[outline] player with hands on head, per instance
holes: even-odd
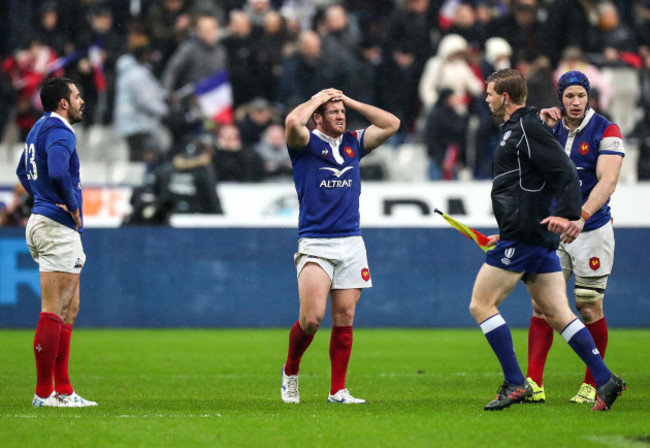
[[[598,399],[592,410],[608,410],[625,387],[625,383],[608,369],[598,351],[589,332],[578,318],[571,312],[568,302],[565,283],[557,253],[560,237],[569,243],[576,237],[575,232],[569,234],[570,222],[580,219],[580,190],[577,172],[550,129],[540,119],[535,108],[526,106],[527,87],[525,78],[515,69],[502,69],[488,76],[486,101],[493,115],[503,117],[493,161],[491,200],[500,235],[492,237],[490,242],[496,242],[495,247],[487,252],[485,262],[477,274],[470,304],[470,311],[500,362],[505,379],[495,398],[485,406],[484,410],[500,410],[523,401],[534,393],[532,388],[523,375],[516,356],[510,331],[497,306],[510,294],[520,280],[524,281],[530,295],[543,312],[552,328],[558,331],[593,373],[598,386],[597,393]]]
[[[590,84],[588,78],[581,71],[568,71],[561,76],[558,83],[558,97],[560,106],[541,110],[539,115],[553,131],[558,141],[575,165],[580,179],[582,203],[581,219],[570,222],[568,232],[581,233],[572,245],[562,240],[557,251],[566,282],[573,274],[575,286],[574,291],[576,306],[600,353],[604,357],[608,340],[608,332],[603,307],[604,294],[613,265],[615,241],[609,201],[616,188],[625,152],[620,128],[589,107]],[[543,375],[546,360],[553,341],[553,330],[544,318],[544,313],[533,300],[533,314],[530,324],[528,346],[528,367],[527,378],[536,393],[526,401],[533,402],[545,402]],[[569,400],[578,403],[592,403],[596,401],[596,382],[588,368],[578,393]]]
[[[372,287],[365,246],[360,229],[359,199],[360,193],[360,159],[389,139],[399,128],[400,120],[389,112],[353,99],[336,89],[328,88],[317,93],[291,111],[286,118],[286,139],[293,170],[293,176],[299,202],[298,250],[293,257],[297,272],[299,303],[299,318],[290,330],[287,360],[282,370],[281,398],[286,403],[299,403],[299,368],[302,356],[311,343],[325,315],[329,295],[331,299],[332,330],[330,339],[331,381],[328,403],[363,404],[367,401],[352,396],[345,385],[353,338],[353,327],[356,305],[360,298],[362,289]],[[372,124],[363,130],[346,131],[346,109],[355,110]],[[308,126],[311,119],[317,127],[312,132]]]
[[[53,78],[42,82],[40,97],[45,112],[32,128],[25,141],[25,148],[17,169],[17,176],[26,190],[35,200],[26,228],[26,241],[31,254],[39,266],[41,291],[41,311],[33,343],[37,374],[36,391],[31,404],[35,407],[74,407],[97,406],[95,402],[83,398],[74,391],[69,380],[68,365],[72,329],[79,310],[79,278],[86,259],[80,235],[83,231],[82,196],[76,138],[72,125],[83,120],[84,102],[77,87],[72,80],[65,78]]]

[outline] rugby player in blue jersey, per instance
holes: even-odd
[[[331,298],[332,331],[330,343],[331,381],[328,403],[361,404],[366,400],[352,397],[345,384],[353,337],[352,329],[356,305],[361,295],[361,290],[372,286],[364,242],[361,236],[359,207],[360,185],[359,160],[390,138],[399,128],[400,120],[391,113],[348,97],[339,90],[329,88],[321,91],[289,113],[286,119],[286,131],[287,145],[293,168],[293,175],[300,206],[298,250],[294,257],[297,274],[300,309],[299,318],[290,331],[287,361],[282,370],[281,398],[285,403],[299,403],[299,369],[301,358],[313,339],[326,313],[328,294]],[[371,124],[367,129],[346,132],[346,109],[352,109],[364,116]],[[317,127],[311,132],[308,125],[312,118]]]
[[[590,84],[586,75],[579,71],[568,71],[561,76],[558,83],[558,97],[561,107],[542,109],[540,115],[547,125],[552,127],[557,139],[578,169],[582,196],[581,220],[570,222],[582,230],[576,241],[568,245],[560,242],[558,252],[565,280],[574,275],[574,291],[576,306],[600,353],[604,357],[608,340],[608,332],[603,307],[604,294],[613,265],[615,242],[609,200],[616,187],[625,154],[623,141],[619,127],[589,107]],[[553,330],[546,321],[539,307],[533,302],[533,314],[529,329],[527,378],[535,393],[526,401],[539,403],[545,401],[543,374],[546,360],[553,341]],[[596,399],[596,382],[588,368],[578,393],[569,400],[576,403],[594,403]]]
[[[68,363],[72,328],[79,309],[79,276],[86,259],[79,234],[83,231],[82,196],[76,140],[71,124],[80,122],[83,117],[84,102],[75,83],[67,78],[52,78],[42,83],[40,97],[45,113],[36,123],[27,136],[24,150],[17,169],[18,178],[27,191],[34,199],[33,209],[26,228],[26,241],[32,256],[39,265],[41,292],[41,310],[33,345],[36,363],[37,377],[36,391],[32,403],[33,407],[75,407],[96,406],[97,403],[84,399],[74,392],[69,380]]]
[[[601,357],[590,333],[583,323],[571,312],[566,294],[566,286],[557,252],[560,241],[571,244],[579,235],[582,228],[570,223],[581,219],[581,195],[578,175],[574,165],[550,129],[540,119],[535,108],[526,106],[527,88],[525,77],[516,70],[503,68],[488,77],[486,101],[493,115],[503,118],[493,159],[491,196],[493,210],[500,234],[491,236],[487,246],[496,243],[495,247],[487,252],[485,262],[478,272],[473,289],[470,310],[499,361],[505,378],[495,398],[485,406],[484,410],[500,410],[523,401],[533,394],[533,389],[523,375],[517,360],[509,327],[497,308],[522,279],[532,298],[552,328],[559,332],[592,372],[596,382],[596,402],[592,410],[608,410],[626,387],[625,382],[610,371]]]

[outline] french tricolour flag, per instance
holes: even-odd
[[[234,122],[232,89],[228,79],[228,74],[226,70],[220,70],[205,78],[199,81],[195,84],[194,91],[200,108],[203,114],[217,123],[224,124],[233,124]]]

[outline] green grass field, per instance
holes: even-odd
[[[542,405],[517,405],[500,412],[485,412],[482,407],[493,398],[502,378],[498,364],[479,329],[447,330],[356,330],[347,384],[353,394],[368,399],[368,405],[349,406],[326,404],[329,382],[329,331],[323,328],[304,357],[301,369],[301,405],[284,405],[279,396],[281,367],[286,355],[289,330],[76,330],[73,335],[70,375],[77,392],[100,403],[98,407],[77,409],[31,408],[35,377],[32,347],[33,331],[0,330],[0,446],[5,447],[112,447],[300,447],[431,447],[506,447],[650,447],[650,376],[649,372],[650,330],[611,330],[607,359],[611,368],[626,380],[629,387],[610,412],[591,412],[587,406],[567,403],[582,382],[583,366],[559,335],[549,357],[545,380],[547,403]],[[521,362],[525,369],[526,331],[512,331]]]

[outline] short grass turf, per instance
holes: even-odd
[[[610,412],[591,412],[588,405],[569,404],[568,399],[577,392],[585,370],[580,362],[559,335],[549,356],[545,381],[547,401],[544,405],[515,405],[501,412],[485,412],[482,407],[493,398],[503,378],[496,360],[479,329],[440,330],[356,329],[347,385],[354,395],[368,399],[368,405],[346,406],[326,403],[329,384],[328,329],[321,330],[301,362],[301,404],[287,405],[280,400],[280,378],[288,341],[288,329],[222,330],[74,330],[70,366],[72,383],[78,393],[99,403],[97,408],[65,409],[30,407],[36,378],[32,349],[33,330],[0,330],[0,447],[29,447],[58,446],[71,447],[307,447],[502,447],[650,447],[650,330],[611,330],[607,358],[610,368],[625,379],[629,387]],[[526,362],[526,330],[516,329],[512,333],[523,369]]]

